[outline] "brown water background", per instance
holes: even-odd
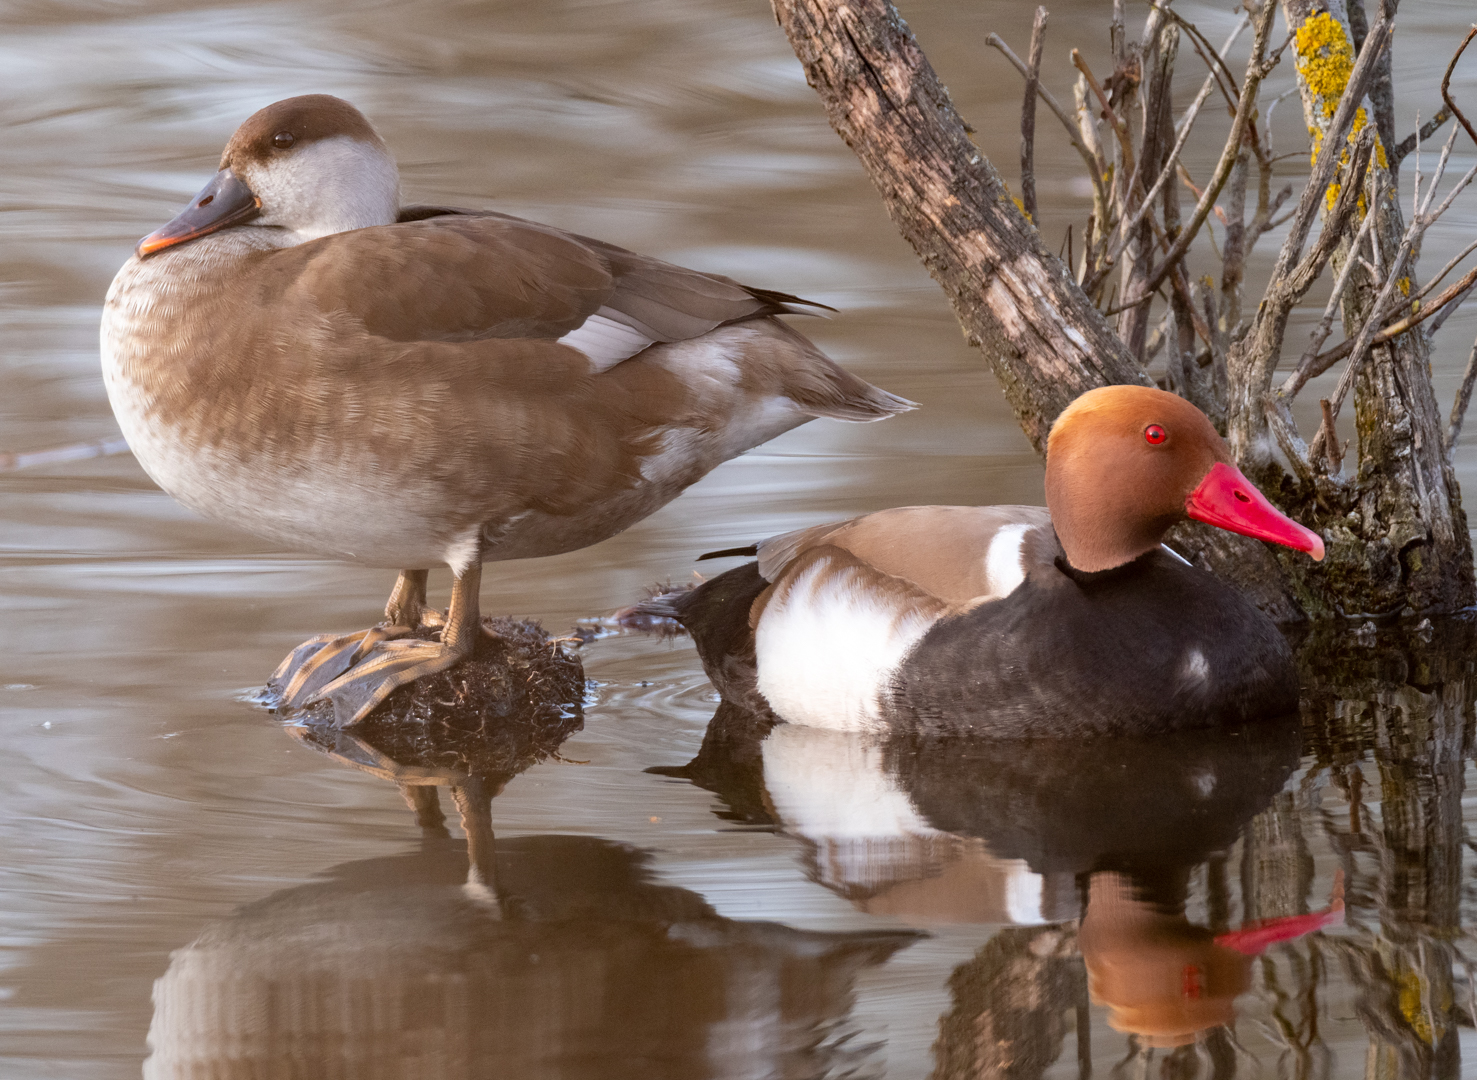
[[[648,521],[597,547],[556,558],[492,566],[483,583],[484,611],[536,616],[554,632],[632,601],[653,581],[688,577],[695,554],[817,522],[897,504],[1041,502],[1041,470],[978,355],[966,347],[943,298],[891,225],[855,160],[833,133],[763,0],[539,0],[517,3],[17,3],[0,7],[0,452],[106,437],[116,431],[99,379],[96,336],[101,296],[135,241],[174,213],[211,173],[226,137],[254,109],[292,93],[334,92],[365,110],[399,158],[407,199],[500,209],[832,305],[840,314],[802,327],[842,364],[924,407],[883,425],[811,424],[726,465]],[[124,455],[0,475],[0,1077],[88,1080],[139,1075],[152,1012],[150,992],[175,951],[236,909],[354,862],[414,851],[418,835],[393,787],[335,764],[286,738],[269,716],[242,699],[295,643],[316,632],[361,627],[381,609],[391,581],[387,574],[308,558],[189,515]],[[803,842],[780,831],[729,828],[710,793],[641,770],[688,760],[715,699],[688,644],[615,636],[584,649],[594,700],[563,756],[524,773],[493,806],[500,837],[555,833],[599,837],[649,850],[658,880],[699,894],[723,916],[827,932],[906,928],[909,919],[864,913],[808,869]],[[851,1015],[871,1074],[926,1077],[952,971],[1001,929],[999,923],[939,923],[921,940],[857,974]],[[913,1],[902,8],[990,158],[1015,185],[1020,81],[983,39],[994,29],[1024,53],[1032,4]],[[1405,1],[1394,51],[1400,134],[1437,107],[1440,70],[1473,13],[1469,3]],[[1044,232],[1053,245],[1090,205],[1076,157],[1044,111],[1038,118],[1038,179]],[[1068,48],[1078,46],[1105,71],[1107,2],[1054,4],[1044,78],[1069,101]],[[1323,1029],[1339,1077],[1364,1074],[1365,1032],[1335,987]],[[1476,306],[1449,321],[1434,356],[1438,395],[1449,404],[1477,323]],[[1429,237],[1422,267],[1428,275],[1472,236],[1477,202],[1467,197]],[[1331,787],[1305,805],[1318,886],[1326,896],[1335,856],[1316,824],[1342,805]],[[1229,4],[1177,6],[1219,41],[1234,22]],[[1193,141],[1190,168],[1203,179],[1226,130],[1221,116]],[[1295,97],[1277,112],[1278,149],[1305,146]],[[1122,1055],[1123,1037],[1095,1022],[1101,1071]],[[1455,457],[1469,500],[1477,489],[1477,455],[1468,444]],[[1288,339],[1294,352],[1323,302],[1315,294]],[[1254,1056],[1277,1056],[1250,1019],[1241,1034]],[[1252,277],[1265,272],[1280,234],[1259,247]],[[1181,101],[1202,75],[1182,60]],[[1463,76],[1455,90],[1477,103],[1477,77]],[[1293,85],[1286,64],[1270,80],[1271,94]],[[1461,1056],[1477,1061],[1477,1040],[1465,1029]],[[1295,182],[1306,168],[1300,155],[1281,166]],[[1471,146],[1459,144],[1454,167],[1471,165]],[[1075,1075],[1070,1049],[1055,1068]]]

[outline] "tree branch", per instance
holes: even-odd
[[[1263,64],[1276,5],[1269,0],[1264,0],[1254,25],[1253,47],[1232,128],[1214,174],[1190,220],[1159,267],[1150,273],[1139,298],[1124,303],[1125,308],[1146,301],[1178,261],[1183,258],[1209,213],[1236,160],[1253,112],[1259,86],[1266,73]]]
[[[982,348],[1031,443],[1042,451],[1050,425],[1062,408],[1086,389],[1109,383],[1148,383],[1146,376],[1035,229],[1028,228],[996,172],[971,141],[947,93],[901,17],[888,0],[773,0],[774,11],[836,131],[856,154],[881,195],[893,221],[944,290],[970,340]]]
[[[1041,100],[1058,119],[1066,130],[1069,141],[1082,158],[1095,191],[1096,198],[1095,205],[1106,206],[1107,196],[1103,188],[1100,164],[1096,155],[1081,138],[1076,124],[1053,94],[1037,80],[1037,94]],[[992,33],[986,37],[986,43],[995,48],[1016,68],[1023,78],[1029,78],[1029,70],[998,34]]]
[[[1044,45],[1044,35],[1048,14],[1045,6],[1036,9],[1028,55],[1027,70],[1021,121],[1021,179],[1022,207],[1027,218],[1039,226],[1034,170],[1034,147],[1036,104],[1040,82],[1039,75]]]

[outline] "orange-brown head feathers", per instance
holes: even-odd
[[[1182,398],[1150,386],[1118,385],[1091,390],[1073,401],[1056,419],[1048,439],[1045,497],[1068,562],[1081,571],[1098,571],[1121,565],[1155,548],[1172,525],[1190,515],[1223,528],[1296,547],[1322,559],[1322,540],[1275,509],[1234,466],[1228,447],[1203,412]]]

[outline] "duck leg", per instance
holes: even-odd
[[[394,635],[382,634],[366,647],[355,650],[355,658],[349,669],[302,700],[303,705],[327,698],[333,702],[336,723],[343,728],[360,722],[397,687],[446,669],[472,654],[481,634],[479,594],[482,563],[475,557],[469,566],[455,578],[449,608],[439,641],[404,638],[406,627],[375,628],[400,632]]]
[[[385,609],[386,621],[389,625],[406,627],[414,629],[419,627],[426,612],[428,570],[422,569],[411,570],[407,569],[400,572]]]

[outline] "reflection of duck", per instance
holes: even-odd
[[[550,713],[538,701],[474,731],[440,723],[290,726],[301,741],[345,763],[400,784],[425,832],[419,853],[345,864],[319,882],[289,889],[243,908],[176,953],[155,988],[148,1080],[302,1077],[591,1077],[820,1075],[857,1066],[870,1050],[848,1044],[854,978],[916,938],[908,932],[829,934],[722,918],[696,893],[654,882],[644,852],[602,839],[572,836],[493,837],[491,801],[518,772],[551,755],[580,724],[578,713]],[[450,785],[467,838],[465,849],[446,835],[436,786]]]
[[[156,983],[145,1080],[305,1077],[572,1078],[830,1075],[864,1063],[868,1049],[847,1044],[854,979],[912,940],[900,933],[826,934],[722,918],[691,891],[652,882],[642,853],[597,838],[531,835],[498,842],[495,877],[516,903],[504,919],[462,890],[466,856],[451,840],[433,840],[415,854],[345,864],[319,882],[283,891],[239,910],[172,955],[169,969]]]
[[[648,515],[721,462],[818,416],[871,421],[912,407],[843,371],[776,317],[806,303],[505,215],[434,207],[401,207],[397,165],[364,116],[337,97],[311,95],[279,101],[249,118],[229,141],[217,175],[180,215],[142,241],[110,288],[101,328],[105,382],[122,430],[144,469],[183,504],[291,547],[402,571],[382,626],[324,651],[353,659],[353,668],[327,685],[301,657],[286,704],[331,695],[347,721],[360,719],[394,687],[456,663],[478,638],[478,587],[483,562],[554,554],[596,543]],[[422,622],[427,567],[445,564],[456,574],[449,615],[439,641],[408,636]]]
[[[751,696],[749,708],[725,698],[707,731],[700,754],[686,766],[655,771],[688,779],[720,795],[745,821],[767,820],[803,841],[811,876],[867,911],[927,920],[1034,923],[1070,918],[1077,910],[1077,876],[1101,870],[1135,872],[1196,863],[1236,842],[1241,827],[1279,791],[1297,764],[1301,732],[1291,720],[1148,737],[1018,741],[964,736],[871,736],[781,723]],[[720,674],[728,690],[740,698],[752,681],[732,655]]]
[[[1187,921],[1184,902],[1192,868],[1235,844],[1247,822],[1270,803],[1299,763],[1301,731],[1294,719],[1137,738],[1027,740],[907,734],[887,738],[780,723],[753,693],[753,678],[738,649],[712,670],[726,693],[695,760],[683,768],[657,770],[713,789],[746,821],[767,812],[770,822],[799,839],[811,877],[867,911],[927,924],[939,921],[1014,922],[958,967],[948,982],[953,1004],[940,1023],[935,1077],[1040,1076],[1055,1062],[1075,1021],[1081,1054],[1090,1042],[1088,996],[1109,1009],[1108,1023],[1148,1046],[1179,1046],[1232,1019],[1234,998],[1248,986],[1250,957],[1272,943],[1320,928],[1338,911],[1274,921],[1221,935]],[[699,646],[712,658],[724,625],[698,626]]]
[[[894,727],[968,731],[997,736],[1146,734],[1288,712],[1296,706],[1297,681],[1290,650],[1273,623],[1237,592],[1160,548],[1167,529],[1188,517],[1323,556],[1322,540],[1275,509],[1231,463],[1228,449],[1203,414],[1178,396],[1145,387],[1113,386],[1088,392],[1065,409],[1051,430],[1046,475],[1047,511],[1033,507],[915,507],[890,510],[790,533],[724,554],[757,553],[758,562],[729,572],[689,593],[656,599],[640,609],[674,616],[689,627],[725,621],[752,631],[758,691],[781,718],[816,726],[868,731]]]

